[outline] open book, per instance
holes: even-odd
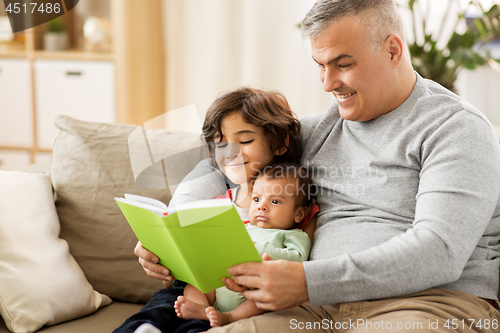
[[[160,264],[169,268],[174,278],[191,284],[206,293],[223,286],[222,277],[230,277],[226,270],[231,266],[246,262],[260,262],[261,258],[247,232],[232,202],[228,199],[201,200],[179,205],[174,210],[158,200],[140,196],[125,194],[125,198],[115,198],[125,217],[144,247],[158,256]]]

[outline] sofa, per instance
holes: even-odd
[[[156,129],[146,123],[142,126],[85,122],[59,115],[54,124],[60,131],[54,142],[51,162],[36,163],[21,171],[0,171],[0,294],[0,332],[87,333],[109,333],[131,315],[139,311],[157,290],[164,288],[162,283],[146,275],[133,252],[137,239],[114,200],[128,193],[152,197],[168,203],[179,182],[201,159],[206,158],[206,148],[199,134]]]
[[[37,163],[20,172],[0,171],[0,316],[0,333],[14,332],[73,333],[109,333],[131,315],[139,311],[155,292],[163,287],[162,283],[146,275],[133,252],[137,239],[114,201],[114,197],[120,197],[127,193],[149,196],[168,203],[178,184],[199,161],[207,157],[205,145],[198,134],[160,130],[147,124],[140,126],[83,122],[64,116],[60,116],[54,121],[60,132],[53,144],[52,161]]]

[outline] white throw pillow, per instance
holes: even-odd
[[[60,226],[53,199],[49,176],[41,174],[33,174],[11,171],[0,171],[0,313],[11,332],[33,332],[45,325],[52,325],[89,314],[112,302],[110,298],[93,290],[80,268],[70,253],[67,242],[59,238]]]

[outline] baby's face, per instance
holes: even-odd
[[[295,180],[283,178],[275,179],[269,179],[265,176],[257,179],[253,187],[252,200],[249,210],[250,223],[261,228],[278,229],[292,229],[296,224],[302,220],[307,212],[306,207],[295,207],[297,195],[297,185]]]

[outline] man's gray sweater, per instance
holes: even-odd
[[[396,109],[371,121],[353,122],[340,118],[336,102],[324,113],[302,119],[303,156],[301,162],[318,186],[317,200],[320,210],[310,261],[304,263],[310,302],[314,305],[393,297],[436,287],[453,289],[496,300],[499,285],[500,247],[500,152],[498,142],[491,126],[481,113],[465,101],[433,82],[417,77],[417,83],[410,97]]]

